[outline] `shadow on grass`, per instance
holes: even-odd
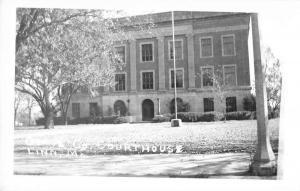
[[[250,159],[250,155],[245,153],[229,153],[225,154],[198,155],[186,154],[166,154],[132,155],[103,155],[87,156],[84,158],[63,158],[59,159],[55,158],[45,158],[45,157],[20,154],[16,154],[15,161],[15,175],[67,175],[86,176],[131,177],[145,177],[196,178],[249,178],[253,178],[249,171]],[[274,179],[274,177],[266,177],[262,179]]]

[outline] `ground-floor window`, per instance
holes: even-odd
[[[80,103],[72,103],[72,117],[76,118],[80,118]]]
[[[226,100],[226,112],[233,112],[237,111],[237,108],[236,97],[227,97]]]
[[[89,103],[89,107],[90,117],[95,117],[99,115],[98,103],[96,102],[91,102],[93,103]]]
[[[125,116],[127,111],[127,109],[125,103],[121,100],[117,100],[114,104],[114,113],[119,116]]]
[[[209,112],[214,111],[214,98],[205,98],[203,99],[204,105],[204,112]]]

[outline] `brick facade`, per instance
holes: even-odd
[[[195,112],[203,112],[203,98],[216,98],[214,92],[202,86],[201,75],[201,67],[212,66],[216,70],[220,67],[222,71],[224,66],[235,66],[236,72],[236,85],[226,88],[226,97],[236,97],[237,110],[243,110],[242,99],[251,93],[248,46],[249,30],[249,15],[245,13],[214,13],[192,12],[175,12],[175,39],[182,43],[182,59],[176,60],[176,68],[183,70],[183,87],[178,89],[178,95],[184,102],[188,102],[191,106],[190,111]],[[141,121],[143,110],[142,106],[145,99],[150,99],[154,104],[154,114],[158,114],[158,99],[160,103],[160,113],[170,113],[169,105],[173,97],[173,89],[170,84],[170,72],[173,68],[173,60],[171,60],[169,52],[170,48],[169,42],[172,40],[171,15],[169,11],[168,13],[158,13],[152,15],[154,21],[157,26],[155,36],[147,34],[135,33],[135,39],[130,39],[119,45],[125,46],[125,66],[122,71],[126,73],[126,88],[124,92],[116,92],[111,88],[105,88],[105,92],[100,96],[92,98],[83,94],[77,94],[72,98],[71,103],[80,103],[80,117],[89,117],[89,102],[97,102],[103,116],[110,115],[114,112],[114,103],[120,99],[124,102],[130,115],[135,117],[135,121]],[[227,35],[232,36],[234,40],[234,55],[226,56],[222,55],[223,49],[222,38]],[[201,46],[200,39],[208,37],[212,39],[212,57],[200,57]],[[153,47],[153,61],[142,62],[141,53],[141,48],[143,43],[150,43]],[[151,71],[154,75],[153,82],[154,90],[142,90],[142,73]],[[224,106],[216,102],[214,106],[214,111],[221,111]],[[68,113],[72,119],[72,107]]]

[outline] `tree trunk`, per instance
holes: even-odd
[[[63,112],[62,114],[64,121],[64,123],[67,127],[68,124],[67,113]]]
[[[45,100],[45,105],[46,103],[45,111],[44,116],[45,114],[45,129],[53,129],[54,127],[54,120],[53,122],[54,115],[54,111],[52,107],[51,102],[49,100],[49,94],[48,89],[46,89],[44,90],[45,94],[44,92]]]
[[[47,129],[53,129],[54,127],[54,123],[53,119],[54,117],[54,113],[52,109],[49,109],[45,115],[45,124],[44,128]]]
[[[29,108],[28,115],[28,126],[32,125],[31,124],[31,110],[33,109]]]
[[[17,114],[17,110],[15,108],[14,117],[14,126],[16,126],[16,122]]]

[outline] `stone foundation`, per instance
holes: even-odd
[[[113,115],[114,111],[114,103],[119,100],[123,101],[125,105],[127,110],[127,114],[131,116],[131,122],[138,122],[142,121],[142,104],[144,100],[148,99],[152,101],[154,105],[154,116],[161,114],[170,113],[170,103],[174,96],[173,91],[167,91],[163,92],[159,91],[151,92],[144,92],[122,93],[117,93],[104,95],[92,98],[88,96],[83,94],[79,94],[75,95],[71,101],[68,114],[69,117],[72,118],[72,103],[80,103],[80,117],[89,117],[89,103],[93,102],[97,102],[100,110],[100,113],[104,116],[108,116]],[[222,112],[226,105],[225,101],[222,103],[219,102],[218,96],[212,91],[207,90],[205,91],[201,91],[178,91],[177,94],[178,98],[181,98],[184,102],[188,102],[190,106],[190,112],[204,112],[203,98],[214,98],[214,111]],[[246,89],[240,89],[230,90],[225,92],[225,97],[236,97],[237,103],[237,111],[243,111],[243,98],[250,94],[250,88]],[[160,114],[159,111],[158,104],[160,107]]]

